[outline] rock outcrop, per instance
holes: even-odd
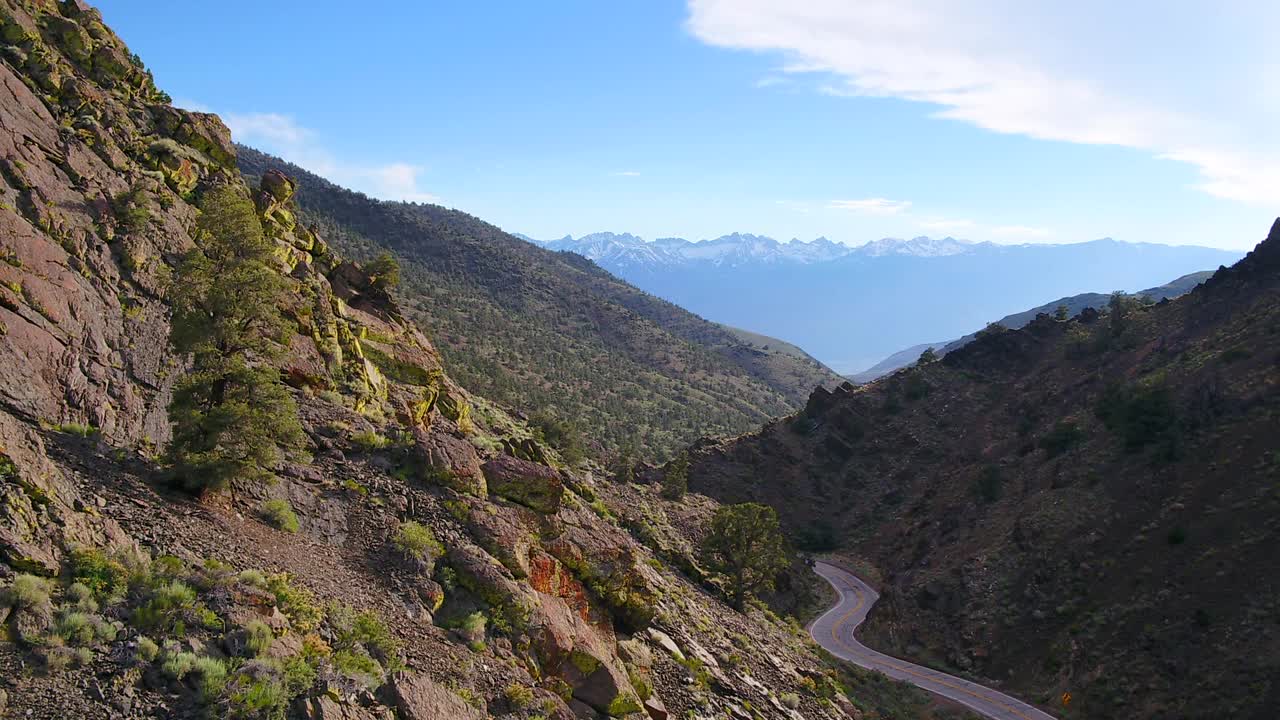
[[[558,510],[564,490],[564,485],[559,473],[552,468],[508,455],[501,455],[484,464],[482,469],[489,489],[493,493],[543,513],[552,514]]]
[[[387,704],[396,709],[401,720],[438,720],[444,718],[455,718],[459,720],[483,720],[484,715],[466,703],[462,698],[428,678],[423,676],[404,673],[398,673],[391,678],[386,687]]]

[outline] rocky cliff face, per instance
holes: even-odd
[[[335,719],[699,717],[871,718],[893,716],[868,695],[856,707],[837,689],[837,672],[814,653],[797,627],[763,611],[734,614],[623,529],[605,503],[590,464],[571,467],[503,409],[454,383],[429,340],[405,318],[376,277],[336,255],[315,229],[297,222],[295,179],[268,169],[254,188],[243,187],[229,134],[217,117],[175,109],[95,10],[80,2],[0,0],[0,377],[0,710],[27,717],[297,717]],[[238,184],[248,193],[293,290],[285,311],[296,328],[280,369],[299,406],[312,461],[283,466],[277,482],[194,499],[166,487],[157,459],[169,433],[164,409],[185,362],[170,351],[166,290],[175,260],[192,246],[193,201],[214,182]],[[616,487],[608,496],[643,508],[646,496]],[[918,716],[924,705],[909,697],[903,706]]]
[[[723,500],[757,500],[772,503],[796,530],[825,526],[831,542],[880,571],[884,594],[866,630],[871,644],[1003,684],[1031,699],[1049,702],[1068,718],[1272,717],[1280,703],[1275,676],[1280,607],[1266,581],[1277,572],[1276,414],[1280,409],[1280,272],[1280,221],[1267,239],[1236,266],[1219,271],[1192,294],[1148,308],[1123,306],[1104,314],[1090,309],[1064,323],[1043,315],[1018,331],[988,331],[939,362],[907,369],[866,386],[814,392],[804,412],[732,441],[703,443],[692,452],[690,487]],[[1066,691],[1074,697],[1068,709],[1056,700]]]

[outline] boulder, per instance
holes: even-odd
[[[633,541],[615,532],[589,509],[567,507],[556,516],[563,521],[563,533],[543,544],[547,551],[565,565],[607,605],[614,616],[632,631],[646,628],[652,621],[662,597],[663,579],[644,560],[643,552]]]
[[[682,663],[686,660],[685,656],[679,647],[671,637],[657,628],[650,628],[647,633],[652,642],[672,656],[677,661]]]
[[[566,682],[572,691],[572,697],[603,714],[616,715],[639,711],[640,705],[623,664],[614,652],[615,642],[609,628],[588,622],[561,598],[543,597],[533,612],[528,633],[543,671]]]
[[[527,508],[478,503],[472,503],[472,511],[468,517],[468,526],[472,535],[484,549],[499,560],[516,578],[525,578],[531,574],[530,555],[537,544],[537,513]]]
[[[52,625],[54,614],[52,604],[46,600],[44,603],[30,607],[16,609],[13,614],[12,625],[16,638],[27,645],[34,645],[38,643],[43,633]]]
[[[261,178],[261,188],[279,202],[284,202],[293,197],[297,187],[296,181],[277,169],[268,169]]]
[[[513,629],[521,630],[528,626],[530,614],[538,604],[533,592],[528,586],[518,582],[502,564],[479,547],[464,543],[450,544],[448,556],[449,565],[456,571],[460,584],[488,604],[494,613],[501,613]]]
[[[189,111],[167,105],[158,104],[150,106],[151,113],[158,126],[179,142],[197,150],[220,166],[226,168],[234,168],[236,161],[236,152],[230,131],[216,114]]]
[[[493,493],[542,513],[553,514],[559,509],[564,490],[563,482],[559,472],[552,468],[507,455],[502,455],[484,464],[482,468],[488,487]]]
[[[397,672],[383,688],[383,702],[395,708],[401,720],[483,720],[484,714],[469,705],[456,694],[425,676],[404,672]]]
[[[93,44],[89,34],[78,24],[72,20],[61,17],[57,15],[50,14],[42,17],[46,28],[57,46],[69,57],[79,63],[87,63],[92,56]]]
[[[667,709],[661,699],[656,695],[652,695],[642,702],[642,706],[652,720],[667,720],[669,716]]]
[[[518,439],[512,438],[502,438],[503,453],[522,459],[543,464],[549,464],[550,460],[544,447],[535,440],[531,438]]]
[[[413,452],[422,469],[422,479],[426,482],[451,488],[461,493],[483,498],[488,495],[484,474],[475,450],[469,442],[445,433],[415,428],[413,432],[414,440]]]
[[[437,612],[445,600],[445,595],[443,587],[438,583],[428,578],[423,578],[418,581],[416,589],[416,594],[419,599],[426,610],[431,613]]]
[[[387,713],[375,713],[373,710],[356,705],[341,703],[326,695],[321,696],[300,698],[294,703],[290,717],[299,718],[306,720],[382,720],[387,717]]]

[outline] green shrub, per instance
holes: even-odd
[[[118,635],[120,624],[111,622],[101,617],[94,617],[94,633],[98,641],[104,643],[109,643],[114,641]]]
[[[794,541],[796,548],[806,552],[815,553],[824,553],[836,550],[839,546],[839,537],[836,528],[830,521],[818,518],[798,530]]]
[[[246,649],[250,655],[255,657],[264,654],[270,647],[274,639],[273,631],[264,622],[254,620],[248,623],[245,628],[246,636]]]
[[[414,521],[407,521],[401,523],[393,539],[393,543],[398,550],[407,556],[417,559],[422,559],[429,556],[437,557],[443,554],[444,549],[430,529]]]
[[[93,603],[93,593],[87,586],[79,582],[74,582],[65,589],[63,596],[65,601],[74,605],[79,606],[86,603]],[[88,610],[88,612],[94,612],[94,610]],[[96,602],[94,606],[96,609]]]
[[[133,611],[133,623],[140,628],[146,630],[155,629],[180,635],[185,633],[185,623],[191,613],[197,609],[197,594],[191,587],[180,581],[174,580],[155,589],[149,599]]]
[[[389,438],[372,431],[362,431],[350,435],[350,441],[359,448],[367,452],[384,449],[391,446],[392,442]]]
[[[1040,447],[1045,450],[1049,458],[1057,457],[1079,443],[1084,437],[1084,433],[1074,422],[1060,421],[1055,425],[1054,429],[1040,440]]]
[[[291,696],[302,694],[314,685],[318,676],[317,670],[310,660],[303,655],[294,655],[279,663],[279,668],[282,674],[285,686]]]
[[[228,564],[213,558],[206,558],[203,562],[194,579],[195,584],[203,591],[211,591],[218,588],[227,588],[235,584],[238,580],[238,574],[232,566]]]
[[[517,683],[512,683],[507,686],[504,691],[504,696],[512,707],[517,710],[523,710],[532,706],[535,698],[532,690],[527,686]]]
[[[95,639],[95,633],[93,620],[89,615],[79,612],[69,612],[61,615],[56,621],[51,632],[69,645],[76,646],[85,646],[92,645]]]
[[[284,710],[290,698],[286,689],[281,683],[271,678],[252,678],[242,675],[237,678],[238,682],[229,699],[231,717],[239,719],[275,718],[283,716]]]
[[[545,410],[541,410],[530,415],[528,422],[536,439],[546,443],[557,449],[565,463],[574,465],[582,461],[586,455],[585,443],[580,430],[575,423],[562,419]]]
[[[264,589],[268,588],[268,581],[265,575],[261,571],[254,569],[251,569],[240,572],[237,578],[240,583],[253,587]]]
[[[487,619],[484,613],[478,611],[469,614],[463,618],[457,627],[465,633],[469,635],[478,635],[483,636],[485,632],[487,623]]]
[[[648,700],[652,695],[652,688],[649,681],[645,675],[635,669],[627,667],[628,677],[632,685],[641,701]]]
[[[376,613],[372,611],[355,612],[349,606],[335,605],[330,609],[329,620],[334,632],[334,647],[338,650],[357,651],[362,649],[384,666],[390,669],[398,669],[400,665],[399,652],[400,646],[398,641]]]
[[[299,524],[297,516],[288,502],[282,499],[273,499],[264,502],[260,508],[260,513],[267,524],[279,530],[295,534],[299,529]]]
[[[642,710],[642,706],[635,696],[627,692],[623,692],[616,696],[610,703],[608,709],[608,714],[612,717],[622,717],[633,713],[637,713]]]
[[[92,426],[76,423],[63,423],[55,426],[55,430],[63,434],[73,435],[83,438],[88,438],[96,436],[100,430]]]
[[[182,651],[166,652],[166,657],[161,667],[161,671],[168,677],[175,680],[181,680],[194,669],[198,658],[193,653]]]
[[[47,671],[52,673],[64,670],[80,662],[84,656],[72,648],[60,646],[46,647],[43,658]],[[87,662],[92,660],[92,654],[90,654]]]
[[[1151,444],[1162,443],[1168,455],[1176,455],[1180,428],[1179,418],[1170,392],[1164,383],[1157,380],[1129,387],[1112,386],[1107,389],[1096,409],[1096,414],[1108,428],[1122,437],[1128,450],[1134,451]]]
[[[381,684],[383,675],[383,669],[379,663],[367,654],[358,650],[340,650],[333,653],[331,660],[335,670],[346,677],[356,680],[367,687],[373,688]]]
[[[49,602],[49,584],[46,579],[28,574],[21,574],[16,576],[12,584],[4,593],[4,604],[17,609],[28,609],[44,605]]]
[[[1004,479],[997,465],[988,465],[980,472],[973,485],[973,493],[978,500],[985,503],[991,503],[999,500],[1003,492]]]
[[[92,548],[75,548],[69,555],[69,573],[73,581],[87,587],[98,601],[107,603],[116,602],[123,598],[129,586],[130,573],[123,563],[116,559],[109,557],[100,550]]]
[[[800,708],[801,701],[799,695],[795,693],[785,693],[780,696],[780,701],[784,707],[793,710]]]
[[[268,577],[268,590],[274,594],[279,610],[288,617],[295,631],[306,633],[317,630],[325,614],[316,602],[313,594],[305,588],[292,584],[289,575],[282,573]]]
[[[136,659],[144,663],[150,663],[154,661],[159,654],[159,646],[152,640],[145,636],[139,636],[136,641],[136,645],[134,653]]]
[[[199,676],[195,687],[203,704],[211,704],[217,700],[225,690],[228,679],[228,670],[226,664],[221,660],[210,657],[198,657],[193,664],[191,670]]]

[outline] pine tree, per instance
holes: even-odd
[[[177,385],[168,411],[174,434],[168,453],[176,478],[189,490],[221,489],[235,480],[268,478],[286,451],[297,448],[303,442],[296,406],[272,364],[287,338],[287,325],[280,308],[288,292],[287,281],[271,266],[274,241],[264,236],[252,202],[236,186],[219,186],[204,193],[195,232],[196,245],[176,270],[171,294],[174,310],[171,341],[177,351],[192,358],[192,369]]]
[[[760,591],[772,588],[776,575],[788,566],[787,552],[775,511],[770,507],[754,502],[720,507],[713,517],[710,528],[702,543],[704,558],[709,568],[727,577],[731,603],[735,609],[742,610],[748,597]]]

